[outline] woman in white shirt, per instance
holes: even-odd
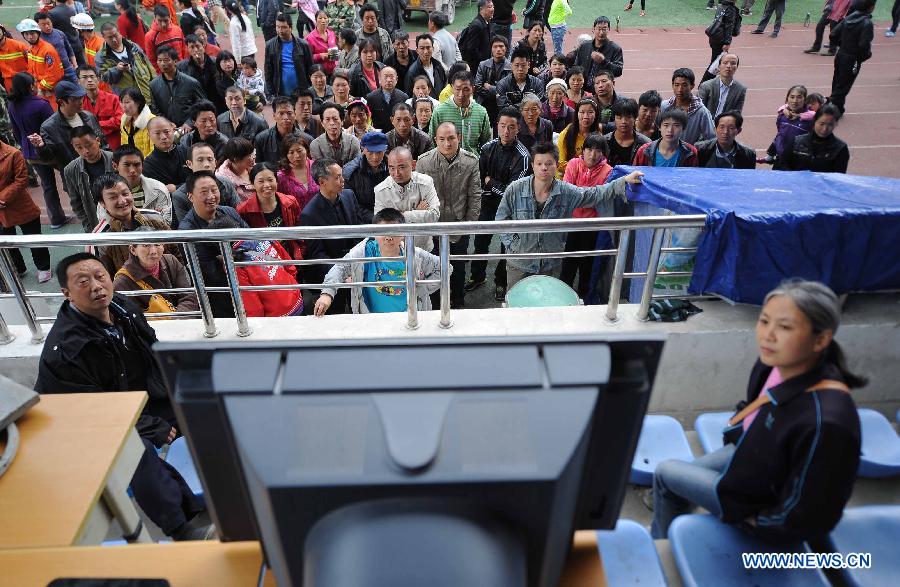
[[[240,64],[242,57],[254,57],[257,50],[253,28],[250,20],[243,12],[236,0],[229,0],[223,5],[230,21],[229,34],[233,52],[236,62]]]

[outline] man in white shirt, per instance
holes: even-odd
[[[434,57],[440,60],[445,69],[449,71],[450,67],[456,62],[462,61],[462,56],[456,40],[445,28],[449,22],[447,17],[442,11],[435,11],[430,13],[428,21],[428,29],[434,39]]]
[[[388,154],[388,171],[390,176],[375,187],[375,195],[374,214],[385,208],[393,208],[401,211],[408,223],[422,223],[437,222],[440,215],[440,203],[432,178],[426,175],[413,171],[413,161],[411,151],[405,147],[397,147]],[[434,248],[431,236],[423,235],[415,237],[415,246],[430,252]]]

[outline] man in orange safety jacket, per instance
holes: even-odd
[[[27,71],[35,78],[38,89],[38,94],[46,99],[56,108],[53,92],[56,85],[63,77],[64,71],[60,56],[51,44],[41,39],[41,30],[36,21],[32,19],[23,19],[16,27],[30,46],[27,53],[28,65]]]
[[[11,92],[11,86],[12,78],[16,73],[28,71],[28,62],[27,55],[29,48],[28,44],[12,38],[6,28],[0,25],[0,76],[7,92]]]

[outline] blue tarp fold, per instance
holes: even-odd
[[[689,290],[691,294],[714,293],[736,302],[760,304],[766,293],[785,278],[798,277],[823,281],[838,293],[900,289],[900,180],[839,174],[688,168],[642,168],[619,166],[614,169],[613,179],[638,168],[645,173],[643,185],[628,192],[631,199],[681,214],[704,214],[708,217],[701,237]]]

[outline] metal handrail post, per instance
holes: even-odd
[[[32,343],[40,343],[44,338],[43,332],[36,318],[36,316],[30,302],[25,295],[25,292],[16,272],[8,249],[2,249],[0,252],[0,272],[8,285],[16,300],[27,324],[32,334]]]
[[[406,286],[408,319],[407,328],[413,330],[418,329],[416,278],[416,264],[415,237],[410,235],[405,237]]]
[[[245,309],[241,295],[239,281],[234,263],[232,247],[230,242],[224,241],[219,243],[222,254],[236,318],[238,327],[237,335],[240,337],[246,337],[253,333],[249,325]]]
[[[652,244],[649,257],[645,280],[643,287],[639,308],[637,314],[638,320],[644,321],[648,321],[649,308],[652,297],[653,289],[655,282],[665,229],[660,228],[656,228],[653,232]]]
[[[195,292],[198,297],[201,315],[204,325],[204,337],[209,338],[213,338],[219,334],[212,311],[196,250],[195,243],[184,243],[188,267],[193,283]]]
[[[445,329],[449,329],[452,325],[450,317],[450,275],[451,271],[450,266],[450,236],[445,234],[440,236],[440,269],[441,273],[440,296],[440,319],[439,326]]]
[[[6,322],[1,313],[0,314],[0,345],[11,343],[16,337],[9,331],[8,326]]]
[[[630,244],[632,230],[624,230],[620,232],[619,243],[610,290],[606,314],[606,319],[611,322],[618,322],[617,311],[620,297],[628,251]]]

